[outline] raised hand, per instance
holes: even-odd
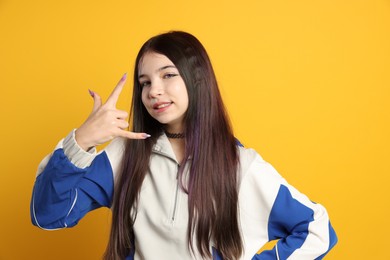
[[[123,137],[131,139],[145,139],[151,136],[145,133],[135,133],[126,130],[129,125],[126,119],[129,114],[125,111],[119,110],[116,108],[116,104],[124,85],[126,81],[127,74],[125,73],[114,89],[107,100],[103,105],[100,97],[97,93],[90,91],[90,93],[94,100],[94,104],[92,112],[87,119],[75,132],[75,137],[78,144],[82,149],[87,150],[92,147],[99,145],[111,140],[116,137]]]

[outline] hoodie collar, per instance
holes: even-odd
[[[153,145],[152,150],[152,152],[165,156],[173,160],[177,163],[178,163],[170,142],[168,138],[164,132],[158,137],[157,142]]]

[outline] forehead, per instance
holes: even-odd
[[[165,66],[172,65],[174,66],[174,63],[167,57],[165,55],[154,52],[146,52],[142,57],[139,62],[138,71],[138,75],[151,73],[158,72],[159,69]]]

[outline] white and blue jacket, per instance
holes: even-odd
[[[263,160],[254,150],[238,147],[240,159],[239,218],[244,247],[244,253],[241,259],[265,260],[270,259],[321,259],[337,243],[337,237],[329,221],[328,215],[324,207],[311,201],[284,180],[271,165]],[[102,207],[111,207],[115,180],[119,171],[124,151],[125,139],[115,138],[105,149],[98,153],[94,150],[87,153],[76,144],[73,131],[64,139],[60,141],[53,153],[47,156],[39,166],[31,201],[31,217],[33,224],[43,229],[52,230],[75,226],[82,217],[90,211]],[[142,186],[137,210],[138,214],[134,225],[135,249],[127,259],[167,259],[171,260],[200,259],[199,255],[191,254],[188,248],[187,234],[188,210],[187,194],[180,189],[177,179],[178,164],[168,139],[163,133],[154,146],[150,161],[150,167]],[[258,250],[270,240],[278,240],[274,248],[257,254]],[[212,247],[213,259],[221,259],[217,248]]]

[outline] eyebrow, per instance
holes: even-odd
[[[178,69],[173,65],[168,65],[164,66],[156,70],[158,71],[155,72],[159,72],[169,68],[173,68]],[[138,76],[138,80],[139,79],[146,76],[145,74],[142,74]]]

